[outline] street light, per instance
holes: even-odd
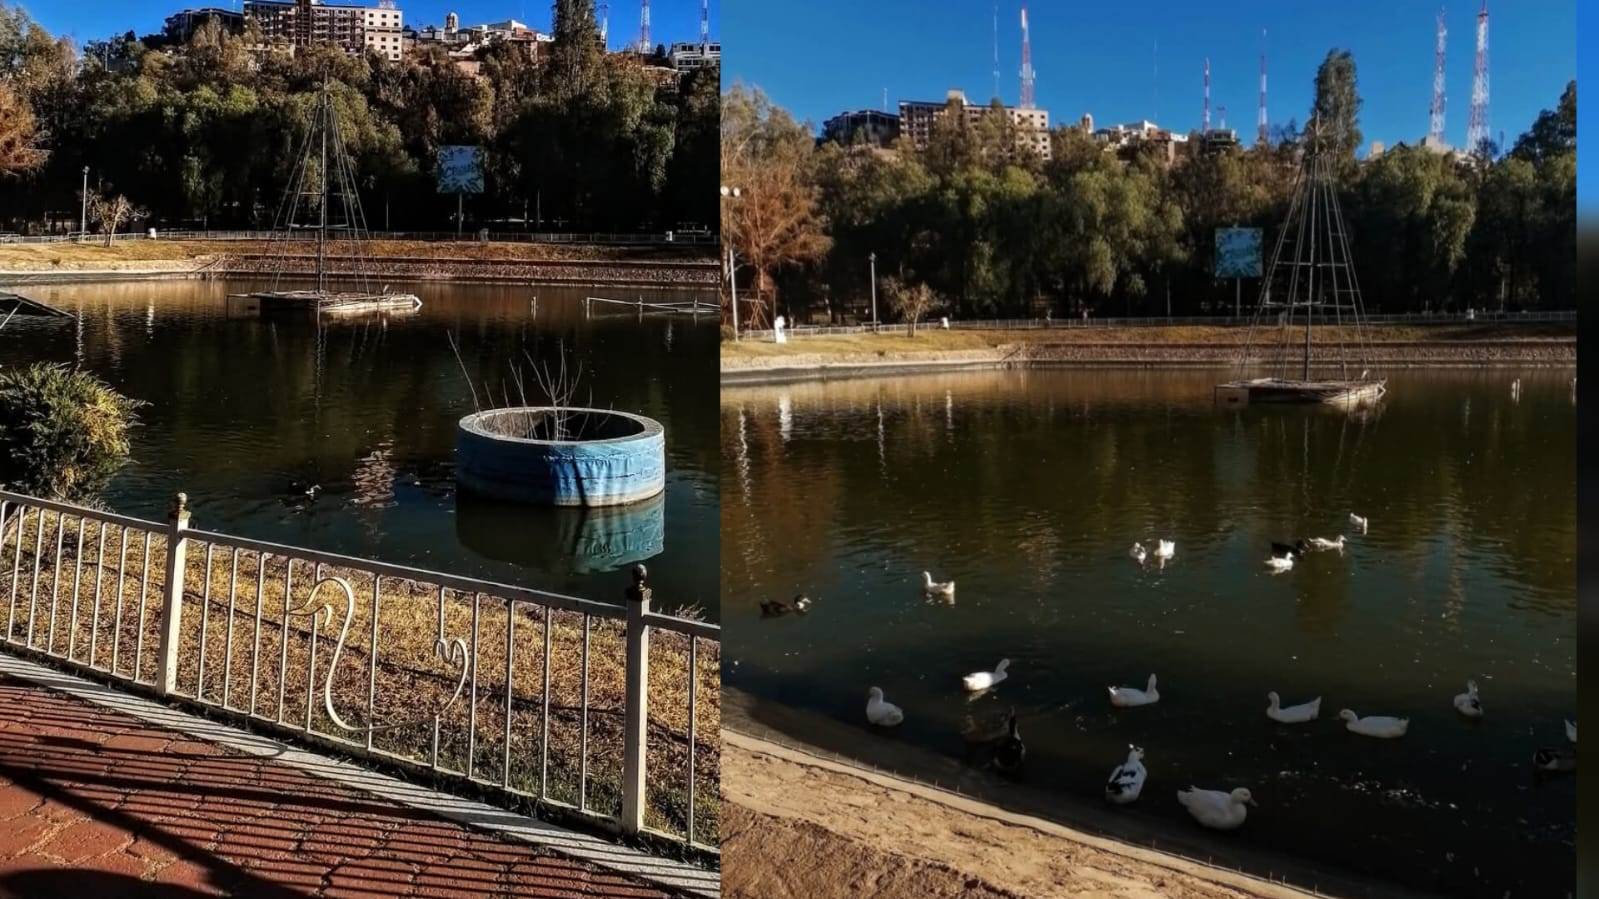
[[[87,231],[87,223],[86,219],[87,211],[87,178],[90,170],[89,166],[85,165],[82,170],[83,178],[83,185],[81,197],[81,204],[79,236],[79,242],[81,243]]]
[[[874,334],[878,329],[878,317],[877,312],[875,266],[876,255],[875,251],[868,254],[871,268],[871,297],[873,326]]]
[[[728,273],[732,319],[733,338],[736,343],[739,339],[738,299],[736,293],[736,262],[734,249],[731,241],[728,236],[724,235],[728,242],[727,249]],[[741,193],[740,188],[723,185],[720,189],[721,197],[725,200],[735,200],[739,198]]]

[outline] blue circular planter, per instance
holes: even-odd
[[[554,408],[546,407],[514,407],[474,413],[461,419],[457,428],[456,477],[462,489],[506,500],[556,506],[602,507],[633,503],[662,493],[665,483],[664,427],[654,419],[610,410],[564,407],[567,420],[565,439],[553,439]]]

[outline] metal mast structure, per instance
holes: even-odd
[[[1035,80],[1036,74],[1031,63],[1030,36],[1026,5],[1024,1],[1021,7],[1020,17],[1022,40],[1020,77],[1021,81],[1019,107],[1029,109],[1035,107]]]
[[[640,54],[647,54],[651,53],[650,19],[649,0],[641,0],[640,34],[638,46]]]
[[[1435,59],[1435,67],[1430,115],[1429,137],[1436,143],[1443,143],[1445,127],[1445,57],[1447,32],[1444,11],[1441,7],[1437,16]]]
[[[701,21],[700,25],[701,49],[702,54],[708,53],[710,29],[709,10],[709,0],[702,0]]]
[[[1208,57],[1204,59],[1203,80],[1203,103],[1201,133],[1206,133],[1210,131],[1210,66]]]
[[[1269,142],[1267,108],[1267,68],[1265,48],[1266,31],[1263,27],[1260,58],[1260,71],[1259,100],[1257,122],[1257,145],[1266,146]]]
[[[998,98],[1000,94],[1000,76],[998,41],[998,4],[995,0],[993,7],[993,68],[992,72],[993,82],[993,97]]]
[[[1350,250],[1347,229],[1338,198],[1335,153],[1321,149],[1319,136],[1305,156],[1290,204],[1262,282],[1260,299],[1253,316],[1242,362],[1248,365],[1257,350],[1276,378],[1310,380],[1313,369],[1336,370],[1340,378],[1349,379],[1351,366],[1358,366],[1358,380],[1366,381],[1370,367],[1362,298]],[[1337,328],[1337,339],[1315,344],[1312,335],[1316,326]],[[1275,324],[1280,332],[1280,340],[1272,341],[1259,332]],[[1348,328],[1353,328],[1356,357],[1352,359],[1346,338]]]
[[[1476,37],[1476,52],[1471,107],[1467,135],[1467,152],[1475,153],[1483,141],[1490,139],[1489,122],[1489,99],[1488,44],[1489,16],[1486,0],[1484,0],[1477,18]]]

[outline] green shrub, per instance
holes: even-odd
[[[127,457],[129,450],[128,430],[137,424],[136,410],[143,404],[120,394],[92,374],[62,365],[42,363],[0,372],[0,481],[9,489],[49,498],[81,499],[100,489]]]

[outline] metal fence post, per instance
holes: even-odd
[[[641,563],[633,569],[633,585],[626,590],[626,691],[621,828],[625,834],[637,834],[643,829],[646,803],[646,765],[648,714],[649,627],[645,623],[644,617],[650,610],[651,589],[646,585],[647,569]]]
[[[180,492],[175,495],[173,507],[170,512],[165,577],[165,601],[161,610],[160,627],[159,685],[163,695],[172,695],[176,689],[182,606],[185,578],[186,541],[184,533],[188,528],[190,516],[186,495]]]

